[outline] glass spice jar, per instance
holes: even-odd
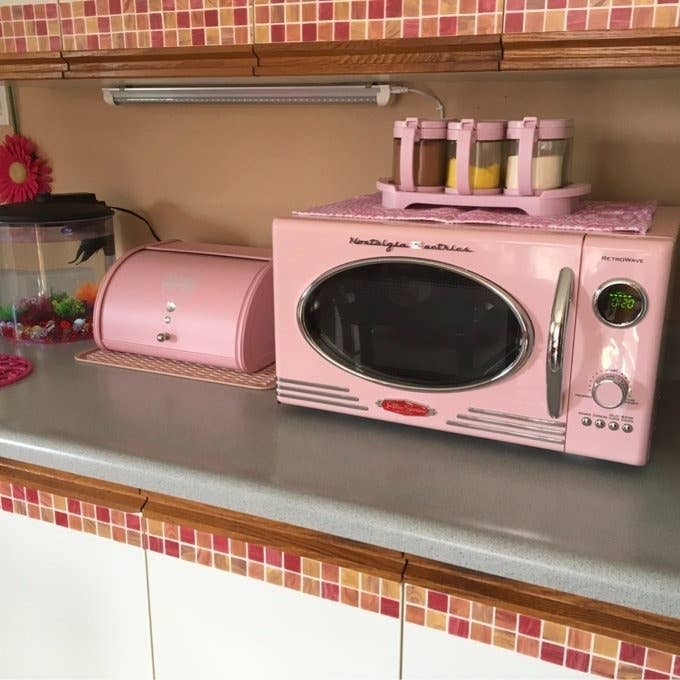
[[[565,119],[539,119],[535,117],[526,117],[522,120],[509,121],[506,136],[506,164],[505,193],[515,195],[533,195],[546,190],[557,189],[569,184],[569,179],[572,141],[574,132],[573,121]]]
[[[505,121],[476,121],[472,119],[465,119],[458,121],[450,121],[447,128],[448,150],[448,168],[446,186],[447,193],[467,194],[496,194],[501,192],[501,168],[503,157],[503,147],[505,136]]]
[[[393,165],[392,181],[400,191],[419,191],[424,192],[443,191],[446,174],[446,120],[422,120],[415,118],[395,121],[393,132]]]

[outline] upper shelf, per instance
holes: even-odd
[[[573,32],[512,33],[488,35],[370,40],[327,41],[209,46],[54,51],[17,54],[0,54],[0,79],[77,78],[134,78],[269,76],[316,76],[433,73],[475,71],[660,67],[680,66],[680,28],[658,29],[602,30]]]

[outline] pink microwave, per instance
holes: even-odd
[[[279,402],[539,447],[548,450],[641,465],[648,460],[653,405],[673,253],[680,220],[680,209],[658,209],[652,228],[646,235],[546,231],[501,227],[290,218],[276,219],[273,228],[277,394]]]

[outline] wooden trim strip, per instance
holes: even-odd
[[[62,78],[67,66],[60,53],[56,51],[49,52],[19,53],[0,53],[0,80],[28,79],[58,79]]]
[[[256,63],[256,59],[251,45],[234,46],[169,48],[121,49],[88,51],[64,51],[63,56],[69,66],[64,78],[124,77],[128,78],[143,77],[163,78],[168,77],[206,77],[253,76]]]
[[[427,38],[297,43],[254,44],[254,50],[257,60],[255,75],[260,76],[285,75],[325,75],[473,71],[498,71],[501,54],[501,35],[481,35],[444,38]]]
[[[147,502],[143,509],[143,517],[179,524],[249,542],[260,544],[302,556],[328,562],[394,581],[401,581],[405,563],[403,553],[362,543],[285,523],[158,494],[149,492]]]
[[[139,490],[126,486],[69,473],[11,460],[4,458],[0,458],[0,478],[12,483],[16,483],[33,488],[127,512],[140,512],[146,500]]]
[[[632,29],[628,30],[607,30],[572,32],[555,32],[516,34],[503,34],[501,39],[503,51],[500,70],[608,68],[658,67],[680,65],[680,29]]]
[[[680,653],[680,620],[550,589],[510,579],[486,574],[408,555],[404,576],[404,582],[458,596],[509,610],[634,643],[673,653]]]

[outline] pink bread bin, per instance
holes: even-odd
[[[274,361],[274,323],[271,249],[167,241],[131,250],[115,262],[100,285],[95,304],[93,322],[94,338],[98,346],[105,349],[208,364],[250,373],[260,370]]]

